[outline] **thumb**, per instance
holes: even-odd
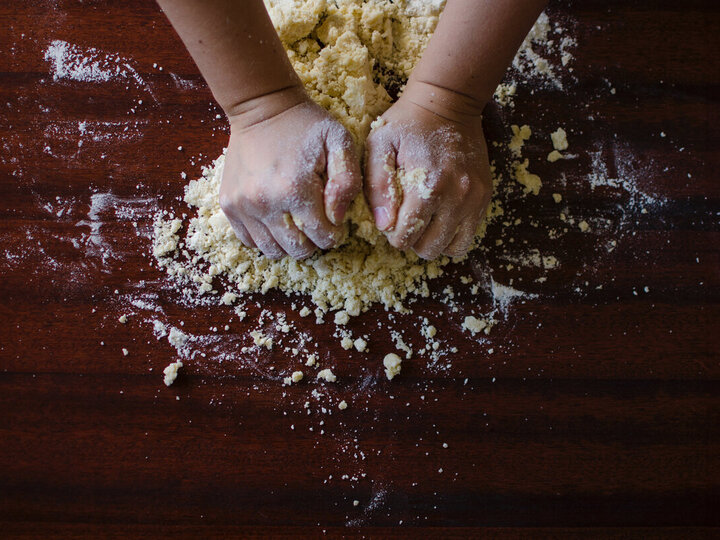
[[[349,206],[361,189],[361,172],[354,143],[350,135],[346,132],[339,140],[328,140],[327,174],[328,178],[324,190],[324,202],[326,217],[335,225],[341,224]]]
[[[397,216],[398,208],[401,202],[396,183],[396,152],[391,143],[379,140],[371,134],[366,143],[365,177],[365,195],[373,214],[376,226],[380,231],[386,231],[394,227]]]

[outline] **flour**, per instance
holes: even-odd
[[[68,80],[89,83],[102,83],[117,79],[128,79],[132,81],[139,87],[145,90],[155,99],[154,93],[137,71],[127,59],[115,53],[109,53],[93,48],[85,49],[62,40],[53,40],[45,50],[44,59],[51,64],[54,80]]]

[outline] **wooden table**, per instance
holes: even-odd
[[[556,255],[561,262],[544,283],[535,280],[537,269],[510,269],[500,249],[479,254],[432,285],[435,292],[451,283],[459,292],[461,274],[508,284],[538,296],[514,303],[488,337],[472,339],[439,300],[417,302],[414,316],[400,316],[391,324],[418,340],[414,321],[424,313],[438,326],[440,338],[460,349],[443,366],[431,366],[422,354],[404,362],[403,373],[391,383],[382,376],[381,358],[392,346],[386,331],[375,326],[389,316],[377,308],[349,324],[355,333],[371,333],[369,354],[342,350],[331,322],[319,326],[298,317],[281,294],[252,297],[265,308],[286,312],[299,329],[312,335],[340,376],[337,385],[283,387],[269,369],[286,370],[293,360],[278,347],[261,354],[227,358],[228,343],[242,345],[259,308],[252,303],[246,323],[233,320],[230,307],[187,307],[173,283],[149,263],[152,221],[157,208],[181,208],[182,171],[192,178],[221,151],[228,137],[225,122],[184,49],[152,1],[8,2],[0,7],[0,248],[0,536],[193,535],[197,536],[346,535],[466,536],[512,534],[585,535],[585,528],[667,527],[621,531],[624,536],[715,536],[720,522],[720,195],[718,184],[720,129],[720,12],[714,2],[571,2],[552,4],[549,11],[578,39],[571,82],[563,91],[550,87],[519,90],[514,110],[488,109],[489,138],[507,142],[510,123],[528,122],[536,133],[525,148],[533,170],[544,179],[541,195],[508,202],[515,215],[535,216],[517,228],[516,241]],[[202,356],[186,363],[176,384],[166,389],[160,371],[176,357],[168,342],[155,340],[150,322],[154,315],[206,338]],[[549,133],[562,124],[568,131],[575,159],[549,164]],[[576,219],[587,219],[592,229],[583,234],[574,226],[559,240],[549,240],[545,226],[556,226],[561,205]],[[78,72],[64,72],[47,50],[90,59]],[[602,167],[623,186],[590,188],[591,175]],[[458,294],[461,312],[487,308],[488,298]],[[323,415],[316,399],[307,413],[303,406],[315,386],[324,391],[330,410]],[[564,196],[560,207],[549,196],[556,190]],[[340,398],[350,403],[344,412],[334,406]]]

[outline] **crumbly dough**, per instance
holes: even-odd
[[[283,381],[285,385],[291,385],[291,384],[300,382],[304,377],[304,373],[301,371],[294,371],[291,375],[290,377],[285,377]]]
[[[428,280],[438,278],[451,259],[443,256],[433,261],[423,261],[411,250],[401,252],[390,246],[385,236],[377,230],[363,195],[357,197],[347,213],[346,236],[337,248],[300,262],[288,257],[278,261],[270,261],[257,250],[244,247],[236,237],[219,204],[218,196],[225,158],[222,154],[211,166],[204,169],[201,178],[191,181],[185,190],[185,202],[194,209],[194,217],[184,221],[172,214],[159,215],[156,221],[153,247],[155,257],[168,274],[196,287],[199,294],[219,294],[213,285],[215,276],[222,275],[229,289],[219,301],[231,305],[235,300],[232,295],[278,289],[286,293],[308,294],[316,307],[316,321],[321,324],[327,311],[340,311],[353,318],[376,302],[388,309],[405,311],[404,302],[408,295],[427,297],[429,292]],[[403,86],[434,30],[445,4],[445,0],[264,0],[271,18],[292,63],[312,99],[324,107],[347,128],[361,147],[373,123],[388,108]],[[526,193],[538,194],[541,179],[528,171],[528,160],[520,161],[519,149],[530,134],[530,127],[514,128],[518,135],[516,160],[511,167],[511,176],[524,186]],[[414,185],[424,198],[426,170],[417,169],[410,171],[397,171],[400,184]],[[478,228],[474,248],[484,235],[488,222],[503,213],[499,201],[493,200],[484,221]],[[533,39],[547,38],[547,30],[532,33],[522,47],[531,49]],[[504,97],[514,95],[512,85],[499,90]],[[345,314],[337,314],[336,324],[345,324]],[[309,315],[310,310],[305,307],[299,312],[301,316]]]
[[[397,354],[393,353],[388,353],[383,360],[383,364],[385,368],[385,373],[388,380],[391,380],[401,372],[401,368],[402,360]]]
[[[333,373],[331,369],[327,368],[318,372],[316,378],[319,380],[323,380],[327,382],[336,382],[337,378],[335,374]]]
[[[474,316],[466,316],[462,325],[463,328],[467,330],[473,335],[483,331],[487,335],[493,327],[494,321],[486,319],[480,319]]]
[[[550,135],[554,149],[558,151],[566,150],[569,145],[567,140],[567,136],[566,131],[560,127]]]
[[[176,379],[178,374],[179,369],[183,367],[183,362],[179,360],[172,363],[165,367],[163,371],[164,377],[163,381],[166,386],[171,386]]]

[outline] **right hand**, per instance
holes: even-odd
[[[277,106],[267,114],[257,114],[262,104],[253,106],[252,115],[242,114],[230,115],[231,135],[226,155],[220,191],[220,205],[241,242],[248,247],[258,247],[267,258],[276,259],[289,255],[297,259],[309,257],[317,248],[328,249],[336,245],[343,233],[343,219],[350,204],[361,189],[361,174],[354,142],[349,132],[323,109],[305,97],[278,112]],[[255,120],[248,122],[247,117],[253,115]]]

